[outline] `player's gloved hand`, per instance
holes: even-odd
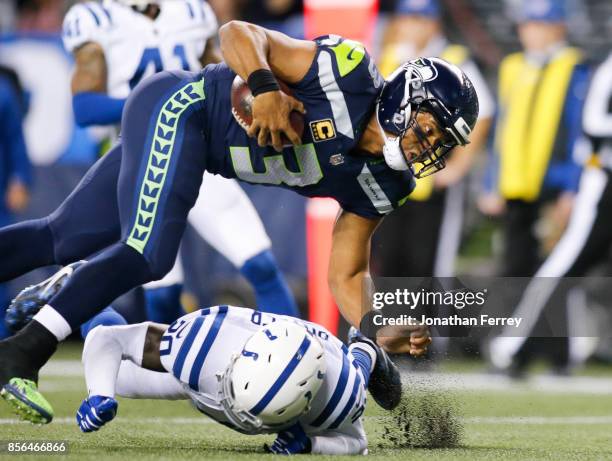
[[[270,446],[264,445],[265,450],[268,452],[281,455],[286,455],[310,453],[312,449],[311,441],[310,440],[300,425],[298,423],[286,430],[280,432],[274,442]]]
[[[110,397],[96,395],[88,398],[83,401],[76,414],[76,421],[82,432],[89,432],[96,431],[101,427],[112,420],[116,416],[118,405],[117,401]]]

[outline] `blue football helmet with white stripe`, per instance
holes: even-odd
[[[226,370],[220,377],[219,400],[226,416],[238,430],[246,433],[277,432],[291,426],[299,417],[310,409],[310,403],[320,388],[325,375],[324,349],[318,338],[309,333],[303,325],[289,321],[277,321],[261,329],[249,338],[240,355],[235,355]]]
[[[385,140],[384,154],[387,164],[392,168],[398,170],[411,169],[417,178],[427,176],[444,168],[446,155],[455,146],[468,144],[470,135],[478,116],[478,99],[472,83],[458,67],[438,58],[419,58],[407,62],[394,71],[386,81],[377,105],[377,118]],[[445,136],[433,145],[429,141],[417,122],[417,114],[422,111],[432,114]],[[401,139],[409,129],[413,129],[422,147],[421,154],[408,161],[401,145]],[[420,170],[415,170],[416,163],[421,165]]]

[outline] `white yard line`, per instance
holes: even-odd
[[[408,386],[437,389],[469,391],[498,391],[519,393],[534,392],[539,392],[559,394],[563,393],[601,395],[612,395],[612,377],[587,377],[583,376],[565,377],[546,375],[534,375],[523,381],[515,381],[505,376],[482,373],[432,373],[403,372],[402,377]],[[45,385],[45,377],[78,377],[82,379],[83,369],[81,362],[76,360],[53,360],[41,370],[41,389],[52,392],[62,390],[62,385],[56,380],[48,380]],[[73,387],[64,390],[74,390]]]
[[[44,366],[41,370],[40,374],[43,376],[59,376],[64,377],[79,376],[83,376],[83,366],[80,360],[52,360]]]
[[[111,423],[113,424],[174,424],[178,425],[211,424],[216,424],[216,422],[209,418],[203,416],[201,417],[173,417],[165,418],[161,417],[153,418],[125,418],[119,417]],[[75,417],[63,417],[59,418],[55,418],[51,424],[70,425],[77,425]],[[25,424],[29,424],[15,418],[5,418],[0,420],[0,425]]]
[[[436,389],[470,391],[476,392],[481,391],[498,391],[518,393],[538,392],[556,394],[569,394],[612,395],[612,378],[579,376],[573,377],[563,377],[547,375],[534,375],[523,381],[513,380],[505,376],[482,373],[422,373],[406,372],[402,374],[402,378],[407,385],[427,389]]]
[[[486,417],[470,417],[462,418],[462,421],[467,424],[522,424],[545,425],[585,425],[612,424],[612,415],[610,416],[575,416],[559,417],[537,416],[518,416],[508,417],[498,416]],[[173,417],[141,418],[119,417],[111,423],[113,424],[171,424],[180,425],[217,424],[213,420],[204,416],[199,417]],[[76,425],[75,418],[69,417],[55,418],[51,424],[70,425]],[[29,424],[15,418],[0,418],[0,425]],[[365,419],[380,420],[385,419],[378,416],[366,416]]]
[[[610,416],[571,416],[565,417],[531,416],[497,417],[470,417],[462,418],[463,422],[470,424],[521,424],[544,425],[583,425],[612,424],[612,415]]]

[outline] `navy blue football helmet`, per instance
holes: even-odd
[[[387,164],[393,169],[402,170],[411,169],[417,178],[425,177],[438,171],[445,167],[445,157],[454,146],[469,144],[469,136],[477,120],[479,108],[477,95],[472,83],[459,68],[439,58],[418,58],[401,65],[386,81],[377,105],[377,117],[385,139],[385,146],[383,150]],[[432,114],[445,136],[432,145],[417,122],[417,114],[423,111]],[[405,133],[412,128],[422,147],[421,153],[415,158],[407,160],[401,145],[401,140]],[[416,164],[421,164],[420,169],[415,170]]]

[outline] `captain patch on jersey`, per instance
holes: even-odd
[[[326,119],[313,121],[309,124],[313,139],[315,142],[319,142],[328,140],[336,137],[336,133],[332,119],[328,118]]]

